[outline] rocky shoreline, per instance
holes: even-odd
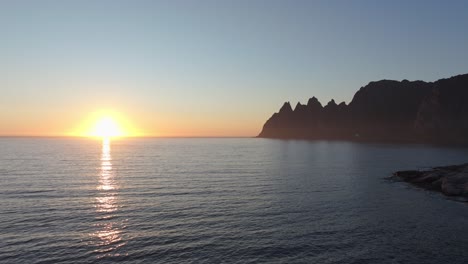
[[[433,168],[429,170],[418,170],[396,171],[393,175],[399,179],[412,184],[426,189],[440,192],[446,196],[457,197],[468,199],[468,162],[467,164],[438,167]]]

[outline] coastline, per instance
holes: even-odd
[[[463,164],[435,167],[429,170],[412,170],[398,171],[393,173],[393,177],[400,179],[413,185],[424,189],[439,192],[449,197],[461,198],[465,201],[468,201],[468,163]]]

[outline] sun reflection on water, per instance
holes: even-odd
[[[96,212],[96,219],[98,222],[95,226],[98,230],[92,234],[93,237],[98,239],[96,246],[95,252],[101,254],[97,257],[114,256],[123,255],[119,252],[115,251],[126,244],[122,238],[122,233],[125,226],[123,222],[118,220],[117,212],[119,207],[117,194],[118,187],[112,167],[111,146],[110,138],[104,138],[102,142],[101,163],[99,177],[99,183],[97,187],[98,193],[95,204]]]
[[[110,151],[110,139],[108,138],[104,138],[103,141],[102,146],[101,163],[100,184],[97,189],[104,190],[113,190],[115,187],[114,179],[112,169],[112,165],[111,160],[112,162]]]

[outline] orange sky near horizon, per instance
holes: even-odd
[[[112,118],[118,125],[124,137],[250,137],[255,136],[259,133],[264,120],[260,122],[245,118],[232,116],[227,117],[223,119],[215,114],[207,117],[190,115],[184,116],[176,113],[168,115],[156,115],[139,111],[130,111],[127,113],[123,111],[111,110],[103,110],[78,112],[68,111],[58,111],[52,114],[37,115],[37,113],[19,113],[13,116],[9,116],[4,111],[0,116],[0,136],[74,136],[83,137],[90,136],[91,132],[101,118]]]

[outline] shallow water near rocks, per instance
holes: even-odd
[[[439,194],[387,179],[394,171],[466,163],[468,159],[468,149],[425,146],[316,141],[290,141],[246,138],[238,139],[124,139],[106,141],[58,138],[0,138],[0,263],[83,263],[95,261],[129,263],[426,263],[468,263],[468,208],[466,204],[452,201]]]

